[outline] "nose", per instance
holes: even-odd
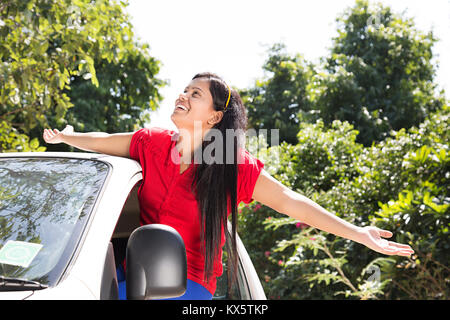
[[[187,98],[186,94],[184,93],[180,93],[179,98],[179,100],[186,100]]]

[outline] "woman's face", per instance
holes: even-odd
[[[191,81],[175,102],[174,110],[171,116],[171,119],[178,129],[183,129],[193,131],[195,122],[197,129],[200,124],[203,131],[212,128],[215,123],[219,122],[224,114],[220,111],[215,111],[213,107],[213,98],[209,89],[209,80],[202,78],[198,78]]]

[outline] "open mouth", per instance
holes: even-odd
[[[180,104],[176,105],[176,110],[179,110],[188,111],[190,110],[186,107]]]

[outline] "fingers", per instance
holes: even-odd
[[[43,137],[45,142],[50,143],[59,132],[57,129],[52,129],[54,130],[48,129],[44,129]]]
[[[48,129],[44,129],[43,137],[45,141],[46,140],[47,140],[51,138],[52,136],[52,134],[50,130]]]
[[[399,252],[395,253],[395,255],[404,256],[408,257],[412,255],[413,252],[407,251],[397,251]]]
[[[389,242],[390,247],[398,248],[397,249],[399,253],[399,255],[408,256],[412,255],[414,252],[414,251],[409,245],[401,244],[390,241]]]
[[[48,142],[51,138],[51,137],[47,129],[44,129],[43,138],[45,142]]]
[[[413,251],[413,250],[409,245],[397,243],[392,241],[390,241],[388,242],[390,246],[392,246],[396,247],[400,249],[407,249]]]
[[[366,227],[367,233],[369,237],[369,242],[368,247],[380,253],[388,255],[396,255],[409,257],[415,252],[409,245],[397,243],[392,241],[386,240],[382,238],[389,238],[393,236],[392,232],[375,227]]]
[[[392,232],[386,230],[378,229],[377,232],[380,238],[372,238],[376,243],[376,247],[378,247],[374,250],[387,255],[396,255],[409,257],[415,252],[410,246],[406,244],[402,244],[391,241],[386,240],[380,237],[390,238],[393,235]]]
[[[383,249],[378,252],[388,255],[392,255],[407,256],[407,257],[411,256],[414,252],[410,250],[405,249],[401,249],[389,247],[384,247],[386,248],[381,248]]]
[[[390,241],[389,241],[387,246],[382,249],[385,250],[385,254],[391,255],[410,256],[414,253],[414,250],[408,245],[401,244]]]
[[[46,133],[51,136],[55,134],[57,134],[61,132],[57,129],[44,129],[44,134]]]

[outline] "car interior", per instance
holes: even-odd
[[[111,239],[110,250],[107,259],[111,265],[114,260],[114,272],[119,265],[123,263],[126,257],[126,250],[128,239],[132,232],[140,226],[139,217],[140,211],[137,192],[142,181],[140,181],[134,186],[129,195],[123,208],[120,216]],[[230,290],[228,290],[228,285],[226,255],[224,255],[223,264],[223,275],[217,279],[217,288],[212,300],[220,300],[245,299],[246,293],[244,293],[244,280],[240,272],[238,272],[238,281],[235,281]],[[105,296],[111,296],[110,291],[115,291],[107,284],[104,289],[102,288],[105,292]],[[108,263],[104,263],[106,268]],[[238,267],[242,270],[242,265]],[[108,269],[112,269],[110,265]]]

